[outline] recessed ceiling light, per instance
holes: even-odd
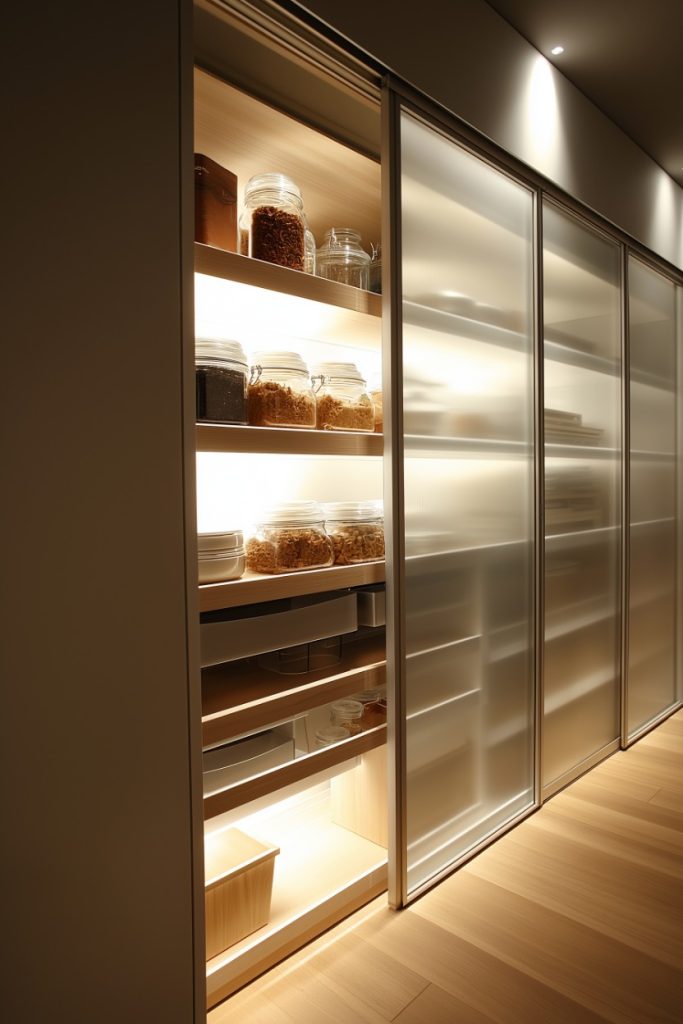
[[[559,55],[563,53],[564,51],[564,47],[559,45],[554,47],[550,51],[552,55]]]

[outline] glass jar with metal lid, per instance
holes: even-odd
[[[326,567],[334,564],[332,542],[325,531],[323,511],[318,503],[313,501],[297,501],[277,504],[262,514],[254,535],[248,541],[246,547],[246,567],[253,572],[271,574],[287,573]]]
[[[323,245],[318,249],[316,263],[316,272],[318,276],[364,289],[368,289],[370,255],[362,249],[360,233],[350,228],[330,228],[326,233]]]
[[[245,186],[243,211],[240,218],[240,252],[245,255],[300,271],[304,271],[306,228],[301,194],[297,185],[286,175],[276,172],[254,175]]]
[[[316,401],[307,366],[299,354],[293,352],[271,351],[255,353],[247,393],[247,404],[248,422],[255,426],[309,428],[316,428]]]
[[[373,432],[375,426],[374,405],[366,389],[366,382],[354,363],[330,362],[322,362],[314,368],[312,379],[316,394],[316,425],[318,429],[331,430],[347,430]]]
[[[197,420],[237,424],[247,424],[246,394],[248,373],[247,359],[240,343],[230,339],[218,339],[197,337],[195,345]]]
[[[326,503],[324,507],[325,527],[333,546],[335,564],[346,565],[369,561],[377,561],[383,559],[385,555],[384,524],[381,503],[372,501]]]

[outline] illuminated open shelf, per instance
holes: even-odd
[[[347,566],[333,566],[326,568],[275,575],[266,575],[248,572],[238,580],[199,586],[199,612],[219,610],[280,599],[384,582],[385,578],[385,561],[376,561]]]
[[[338,666],[294,675],[284,675],[262,668],[253,660],[246,662],[233,662],[204,669],[202,673],[202,742],[205,747],[269,726],[280,719],[296,717],[311,709],[360,691],[383,686],[386,681],[386,669],[384,635],[381,630],[379,635],[371,635],[360,641],[349,644]]]
[[[256,974],[326,928],[386,889],[387,881],[387,852],[385,848],[333,821],[330,788],[318,787],[305,802],[260,820],[256,817],[237,822],[240,828],[279,846],[280,854],[276,857],[270,917],[266,925],[207,962],[207,1001],[210,1008]]]
[[[235,283],[330,305],[375,317],[381,317],[381,296],[372,292],[291,269],[198,243],[194,243],[195,263],[195,272]]]
[[[204,797],[203,804],[204,819],[206,820],[235,809],[251,801],[260,799],[301,781],[313,774],[332,768],[387,743],[387,725],[379,725],[350,738],[298,757],[293,760],[212,794]]]
[[[196,431],[196,446],[198,452],[210,452],[262,454],[286,454],[360,456],[383,456],[383,434],[342,431],[330,431],[198,423]]]

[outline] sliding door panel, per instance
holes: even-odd
[[[620,658],[621,430],[621,278],[619,246],[547,202],[543,212],[545,486],[545,638],[544,675],[543,785],[555,786],[619,735]]]
[[[627,735],[629,739],[676,701],[675,669],[676,549],[676,458],[677,450],[676,399],[676,288],[672,282],[632,257],[629,261],[630,477],[629,570],[628,613]]]
[[[405,723],[406,899],[533,804],[534,697],[532,643],[533,571],[533,379],[532,194],[411,114],[401,115],[401,184],[405,566]]]

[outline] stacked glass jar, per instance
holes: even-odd
[[[370,255],[362,249],[360,233],[350,228],[331,228],[326,232],[323,244],[317,251],[316,268],[317,275],[324,278],[364,289],[368,289],[369,279]]]
[[[316,401],[306,363],[297,352],[270,351],[255,353],[247,395],[248,423],[254,426],[316,428]]]
[[[375,419],[373,402],[367,392],[366,382],[354,363],[338,362],[324,362],[317,365],[312,376],[313,385],[316,389],[316,425],[318,429],[329,430],[348,430],[370,432],[374,431]]]
[[[352,565],[362,562],[382,560],[385,555],[384,525],[381,502],[368,501],[327,503],[324,507],[325,527],[333,545],[335,565]]]
[[[256,573],[276,574],[323,568],[333,564],[334,556],[332,542],[325,529],[323,512],[319,504],[313,501],[293,501],[273,506],[262,515],[255,532],[246,544],[246,564],[248,569]]]
[[[248,371],[246,355],[239,342],[229,339],[197,337],[195,347],[197,420],[237,424],[247,424],[246,392]]]

